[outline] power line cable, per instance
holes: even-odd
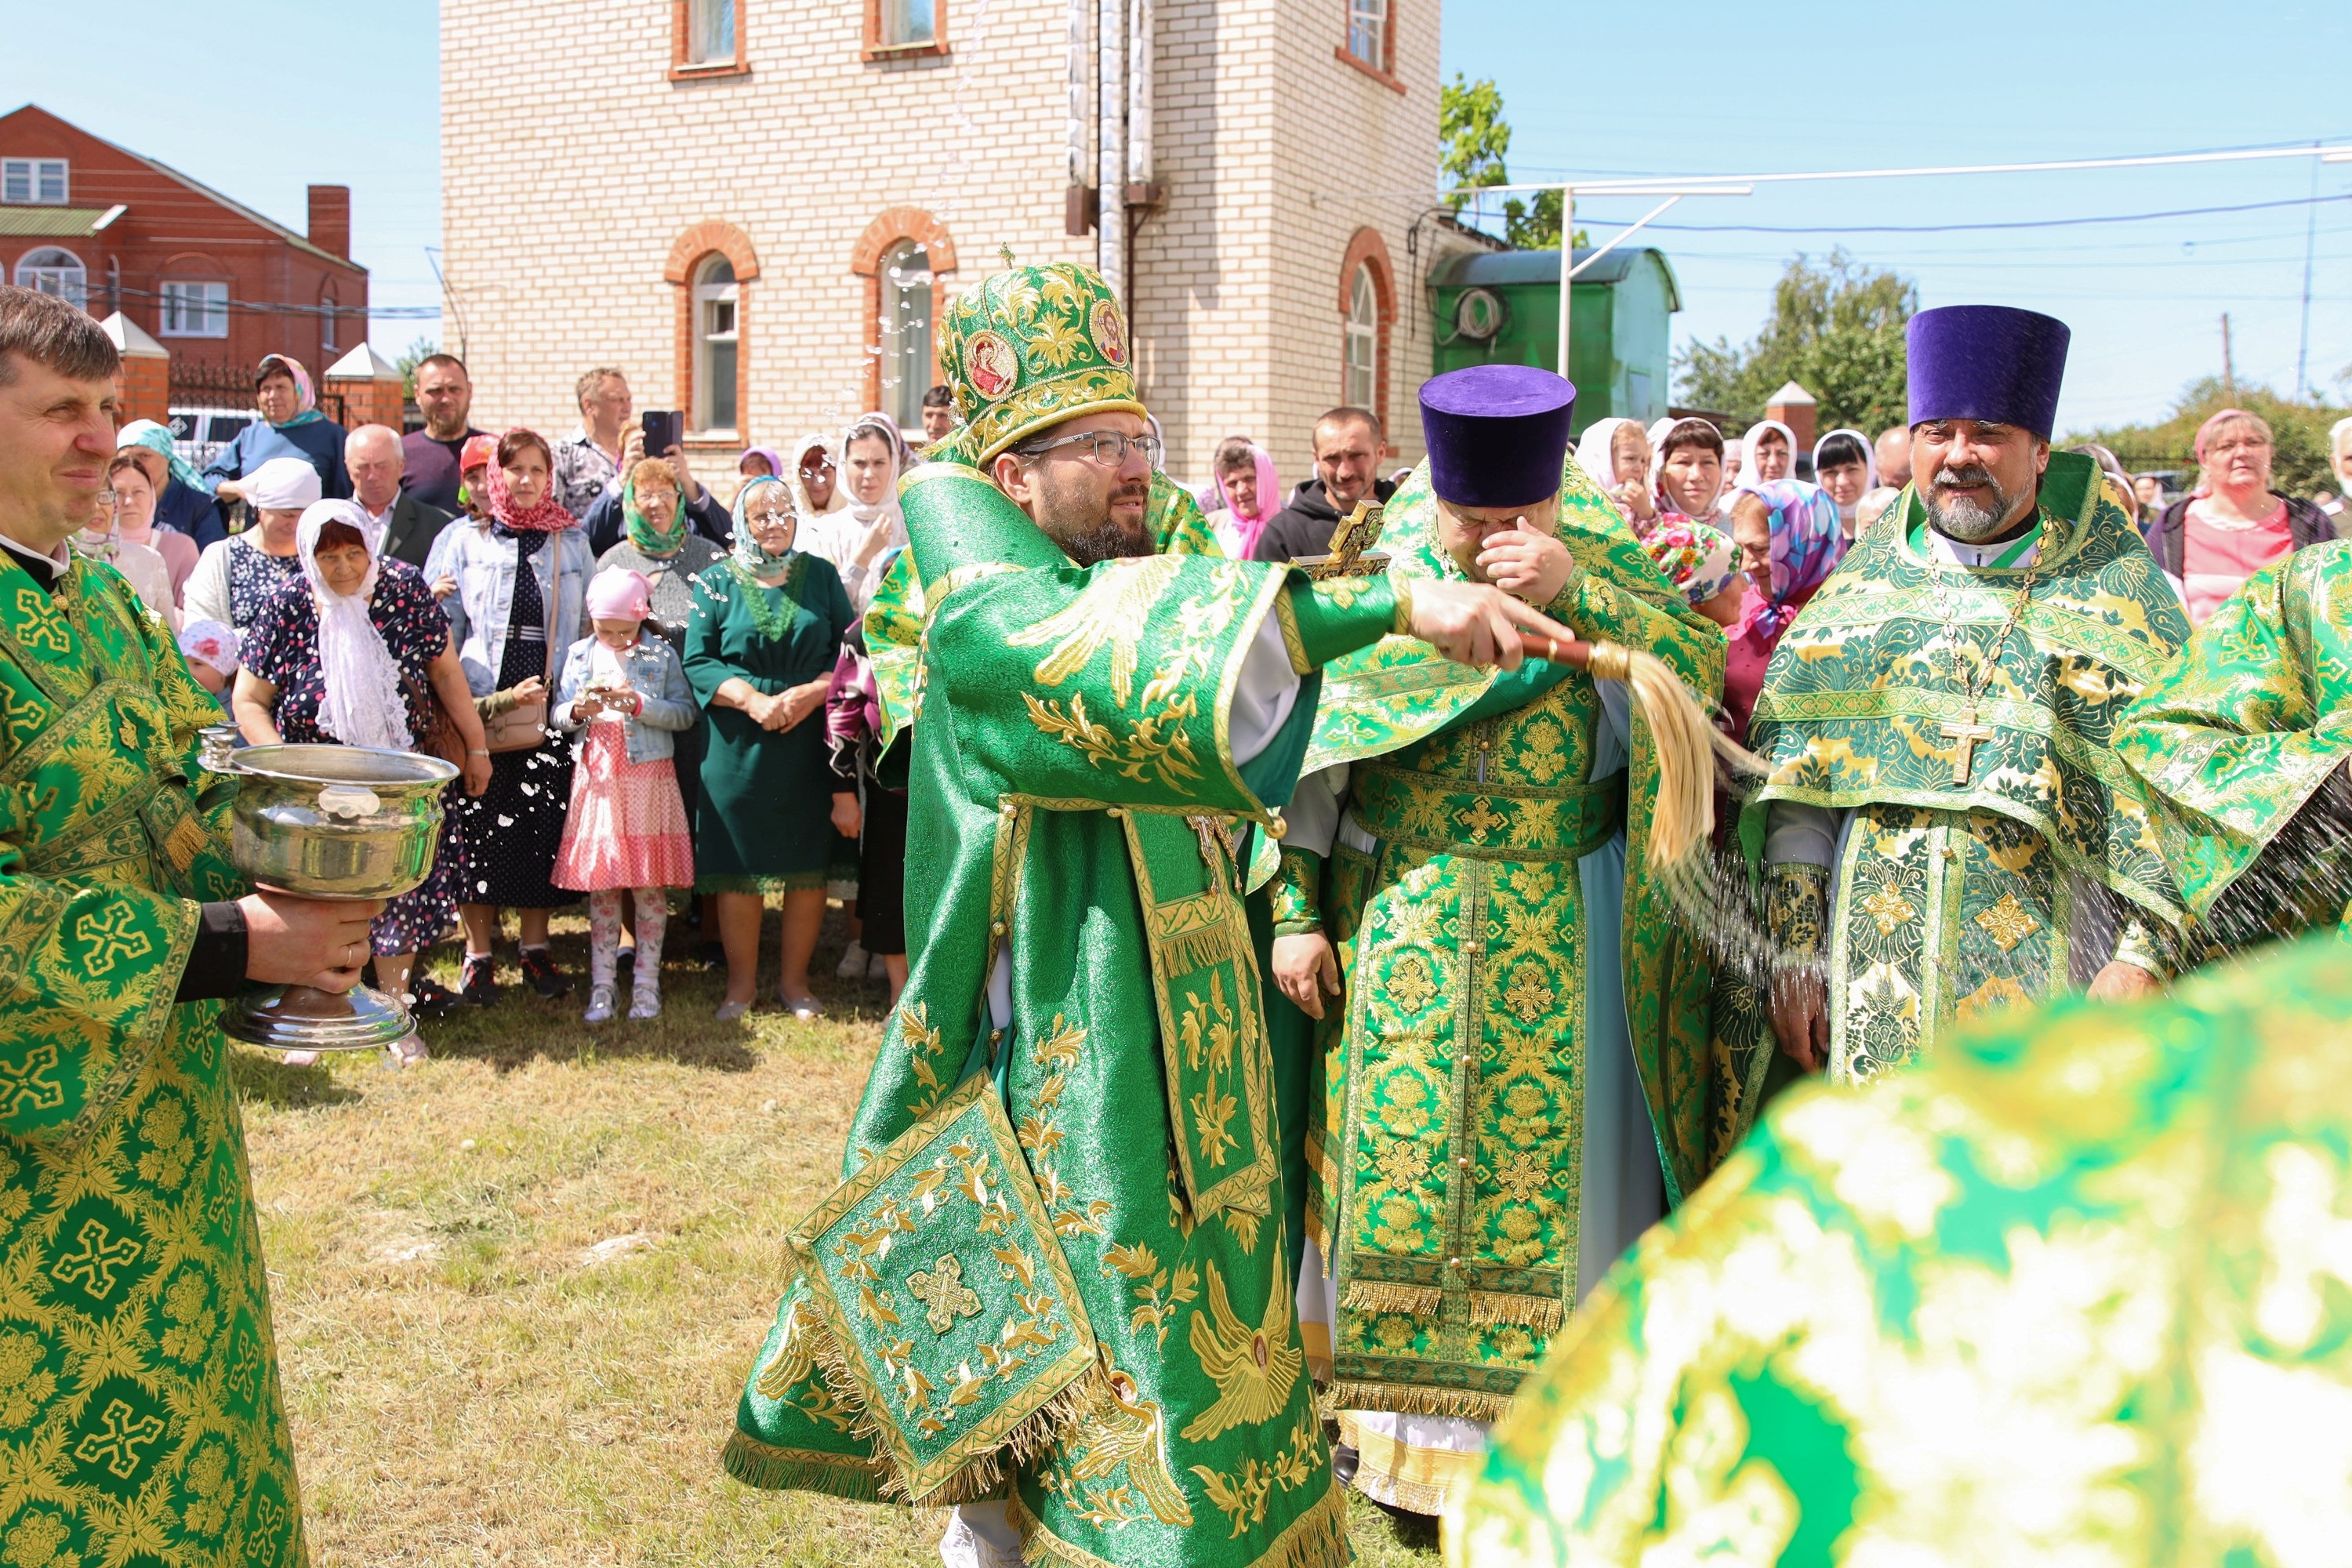
[[[1798,235],[1885,234],[1923,234],[2037,229],[2127,223],[2231,214],[2287,207],[2315,207],[2320,204],[2352,201],[2352,192],[2256,203],[2143,213],[2048,219],[1913,226],[1891,225],[1851,225],[1790,226],[1730,224],[1711,225],[1649,224],[1650,228],[1693,233],[1741,233]],[[1634,220],[1590,217],[1580,212],[1577,222],[1603,227],[1625,226]]]

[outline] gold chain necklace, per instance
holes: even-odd
[[[2048,541],[2047,519],[2036,519],[2042,534],[2005,619],[1994,636],[1987,653],[1979,658],[1972,672],[1961,658],[1958,606],[1948,593],[1942,563],[1934,557],[1932,542],[1924,539],[1935,602],[1942,615],[1954,678],[1962,689],[1966,704],[1964,718],[1940,725],[1941,736],[1954,742],[1952,784],[1963,787],[1971,782],[1974,745],[1994,737],[1995,730],[1978,721],[1981,689],[1992,665],[1998,659],[2029,600]],[[1934,531],[1923,523],[1924,532]]]

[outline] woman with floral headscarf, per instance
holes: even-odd
[[[299,362],[283,354],[268,354],[261,360],[255,374],[256,405],[261,417],[243,429],[203,470],[199,481],[220,502],[246,500],[247,480],[264,462],[279,458],[299,458],[310,463],[319,475],[324,499],[344,499],[353,493],[343,458],[346,430],[320,412],[310,374]]]
[[[1734,738],[1744,742],[1749,717],[1770,658],[1787,626],[1837,566],[1849,547],[1835,502],[1820,487],[1786,478],[1745,488],[1731,501],[1732,534],[1738,544],[1748,582],[1738,623],[1729,627],[1723,707],[1735,724]]]
[[[538,681],[542,694],[560,669],[560,654],[585,634],[584,592],[593,571],[593,557],[576,521],[553,497],[553,458],[543,437],[519,427],[502,436],[484,477],[490,529],[446,528],[442,537],[457,536],[446,566],[457,587],[444,602],[471,690],[478,698]],[[572,787],[572,748],[550,731],[534,746],[495,755],[489,788],[467,805],[467,839],[474,847],[461,913],[467,931],[465,992],[469,1002],[487,1006],[497,1000],[493,948],[499,908],[514,907],[520,919],[521,976],[541,996],[560,997],[571,988],[550,957],[547,934],[551,910],[577,900],[551,880]]]
[[[842,638],[856,618],[848,595],[831,563],[795,545],[802,521],[788,486],[772,478],[753,478],[736,498],[733,555],[698,578],[685,640],[684,671],[710,727],[694,834],[698,891],[714,896],[729,974],[720,1021],[741,1017],[756,996],[760,931],[765,894],[784,895],[779,1000],[797,1016],[814,1017],[823,1011],[809,989],[807,971],[824,914],[826,874],[835,835],[829,822],[835,789],[827,761],[823,710]]]
[[[413,752],[433,725],[436,699],[466,740],[465,768],[448,793],[478,795],[490,784],[490,761],[445,615],[413,568],[372,555],[367,514],[353,501],[320,500],[303,510],[295,533],[302,575],[272,596],[244,637],[231,710],[249,743],[338,743]],[[413,971],[415,954],[444,938],[454,921],[465,866],[458,811],[446,811],[433,871],[417,889],[388,902],[371,928],[379,984],[392,994],[411,993],[426,1016],[446,1009],[457,997]],[[421,1059],[424,1047],[412,1037],[394,1048],[396,1060]]]
[[[169,427],[151,420],[136,419],[121,426],[116,434],[117,452],[136,458],[155,495],[151,521],[167,538],[180,538],[188,545],[184,558],[191,568],[200,548],[225,535],[226,529],[213,498],[205,489],[198,468],[179,452]],[[186,575],[178,564],[176,550],[162,550],[175,574],[175,593]]]

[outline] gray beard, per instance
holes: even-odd
[[[1993,495],[1993,506],[1989,510],[1969,500],[1939,500],[1940,490],[1935,488],[1944,478],[1938,474],[1920,498],[1930,526],[1947,537],[1973,545],[1991,540],[2010,527],[2014,499],[1988,475],[1984,480]]]

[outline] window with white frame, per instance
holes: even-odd
[[[69,184],[68,161],[63,159],[7,158],[0,161],[0,203],[10,205],[64,205],[68,201]]]
[[[1385,48],[1388,27],[1388,0],[1346,0],[1348,6],[1348,53],[1375,70],[1387,70]]]
[[[881,386],[883,408],[906,430],[920,426],[922,397],[931,384],[933,359],[932,334],[933,275],[928,252],[921,244],[908,240],[893,248],[880,268],[880,308]]]
[[[166,280],[161,285],[162,305],[159,335],[168,337],[226,338],[228,332],[228,285],[224,282]]]
[[[83,308],[87,307],[87,274],[82,260],[72,252],[57,247],[41,247],[26,252],[16,263],[14,280],[16,286],[49,294]]]
[[[739,309],[739,287],[732,266],[724,256],[712,256],[697,274],[693,298],[695,350],[692,420],[698,434],[731,437],[738,427]]]
[[[737,57],[737,0],[687,0],[687,37],[685,62],[689,65],[733,64]]]
[[[880,0],[880,47],[896,47],[935,43],[937,35],[937,0]]]
[[[1344,381],[1344,402],[1351,406],[1375,408],[1378,396],[1379,298],[1370,264],[1359,266],[1351,289],[1349,308],[1343,324]]]

